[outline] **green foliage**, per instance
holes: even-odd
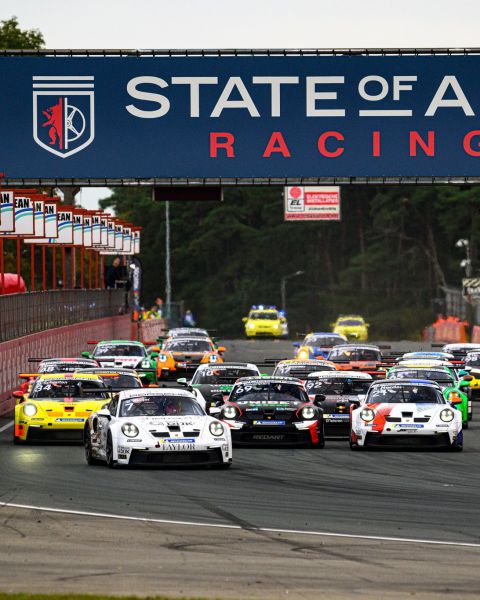
[[[4,20],[0,22],[0,49],[41,49],[44,45],[44,39],[42,33],[36,29],[24,30],[20,29],[17,17],[14,16],[9,19]]]
[[[327,329],[339,313],[354,312],[362,314],[372,325],[372,337],[419,338],[423,327],[435,318],[432,301],[442,295],[441,288],[446,283],[459,286],[461,277],[459,263],[463,255],[454,245],[458,237],[468,237],[472,244],[474,267],[478,260],[474,250],[480,242],[480,196],[474,187],[351,187],[342,188],[342,222],[286,223],[283,219],[283,189],[277,187],[255,188],[227,188],[224,203],[172,202],[170,206],[172,245],[172,283],[174,300],[184,300],[202,326],[221,329],[222,334],[239,335],[242,331],[241,319],[253,303],[270,303],[280,305],[280,283],[282,277],[300,269],[306,274],[289,280],[287,286],[287,305],[290,328],[293,333],[311,329]],[[143,227],[141,257],[144,267],[143,299],[146,305],[164,291],[165,204],[152,202],[149,189],[120,188],[108,199],[101,202],[103,208],[113,207],[117,215]]]

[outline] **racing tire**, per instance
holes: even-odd
[[[108,467],[113,469],[117,466],[117,462],[113,458],[113,442],[112,437],[110,432],[108,432],[106,447],[106,463]]]
[[[87,426],[84,432],[84,439],[85,457],[86,461],[89,466],[99,465],[101,462],[100,460],[93,457],[91,445],[91,437],[89,427]]]
[[[462,429],[468,429],[469,427],[469,419],[466,420],[468,421],[463,422],[462,425]]]
[[[16,445],[21,445],[26,443],[26,441],[24,440],[22,440],[18,437],[14,435],[13,438],[13,444]]]
[[[459,444],[455,443],[449,447],[449,451],[452,452],[459,452],[463,451],[463,444]]]

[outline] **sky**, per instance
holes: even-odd
[[[155,0],[0,0],[0,21],[17,15],[21,28],[39,28],[43,34],[48,48],[133,48],[137,49],[200,48],[313,48],[480,47],[478,24],[480,20],[480,0]],[[83,189],[81,201],[86,208],[96,208],[98,199],[109,195],[107,188]]]

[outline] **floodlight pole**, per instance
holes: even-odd
[[[167,319],[169,319],[171,315],[171,267],[170,244],[170,218],[169,203],[168,199],[165,203],[165,224],[166,222],[165,241],[166,246],[165,249],[165,286],[166,314]]]
[[[288,280],[294,277],[304,274],[304,271],[299,270],[294,273],[284,276],[281,280],[281,301],[282,309],[285,313],[286,315],[286,284]]]

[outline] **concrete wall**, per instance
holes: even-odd
[[[81,352],[92,348],[86,345],[88,340],[121,339],[131,339],[135,332],[132,326],[130,314],[120,316],[94,320],[49,330],[6,342],[0,343],[0,415],[8,413],[13,407],[12,391],[18,388],[21,382],[17,375],[22,372],[36,372],[36,364],[27,362],[29,357],[69,357],[80,356]]]

